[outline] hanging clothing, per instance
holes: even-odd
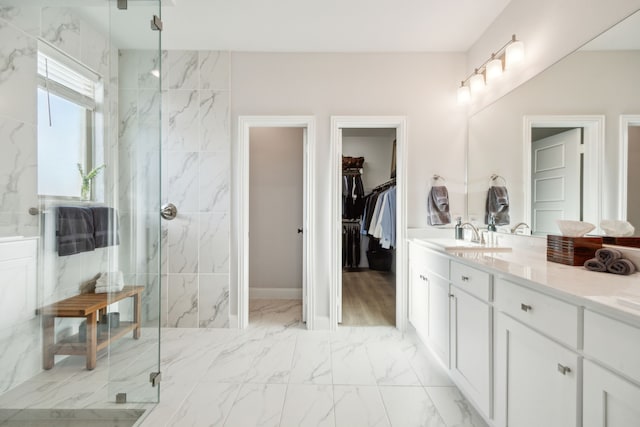
[[[354,223],[343,223],[342,238],[342,263],[343,267],[352,268],[356,268],[360,266],[361,256],[361,237],[359,229],[360,225],[357,221]]]
[[[349,174],[343,176],[342,192],[343,198],[343,208],[342,210],[344,219],[357,219],[362,216],[364,209],[364,188],[361,175],[356,175]]]
[[[366,197],[365,214],[362,221],[361,232],[369,235],[380,240],[380,244],[385,250],[396,246],[396,188],[393,184],[391,187],[381,190],[375,191]]]

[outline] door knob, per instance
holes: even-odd
[[[298,234],[302,234],[303,233],[303,229],[302,228],[298,228],[297,231]]]
[[[168,220],[172,220],[176,218],[178,212],[177,208],[174,204],[170,203],[166,203],[168,204],[164,204],[161,208],[161,212],[160,213],[163,219]]]

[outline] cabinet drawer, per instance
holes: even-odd
[[[437,252],[424,248],[417,244],[411,244],[409,256],[410,262],[415,267],[432,272],[439,276],[448,280],[449,268],[449,259],[444,255],[438,254]]]
[[[598,360],[635,381],[640,383],[640,328],[635,327],[585,309],[584,320],[584,354]]]
[[[574,348],[578,348],[578,325],[579,311],[578,307],[524,287],[503,279],[497,279],[495,290],[495,303],[499,310],[504,312],[524,323]]]
[[[453,261],[451,263],[451,282],[460,288],[473,295],[485,301],[489,301],[491,293],[491,274],[481,270]]]

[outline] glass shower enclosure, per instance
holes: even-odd
[[[160,0],[0,0],[0,223],[0,423],[17,411],[32,408],[66,410],[142,406],[159,402],[161,275],[161,181],[160,177],[161,151],[161,18]]]

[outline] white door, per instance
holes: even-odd
[[[302,235],[302,316],[303,323],[307,321],[307,266],[308,242],[309,244],[307,229],[308,231],[308,217],[309,213],[307,207],[307,203],[303,203],[302,227],[298,229],[298,233]],[[309,157],[307,135],[307,128],[303,128],[303,165],[307,165]],[[308,200],[307,190],[309,177],[306,168],[303,167],[303,201]]]
[[[303,263],[305,251],[304,234],[297,230],[304,230],[304,167],[303,128],[280,127],[260,128],[250,129],[250,198],[249,227],[250,231],[249,248],[249,286],[252,292],[271,298],[299,298],[304,289],[303,282],[304,272]]]
[[[559,233],[556,220],[561,219],[580,220],[581,192],[581,164],[580,160],[581,142],[581,128],[575,128],[547,138],[532,142],[532,175],[531,179],[532,209],[532,234],[540,234]]]
[[[507,316],[501,313],[497,317],[496,357],[495,364],[496,373],[495,412],[495,427],[578,427],[578,378],[580,378],[578,355],[548,339],[540,334]]]
[[[640,424],[640,387],[585,359],[584,363],[583,388],[583,413],[584,427],[621,427],[634,426]]]
[[[341,261],[337,262],[338,271],[333,273],[337,275],[337,319],[338,323],[342,323],[342,267],[342,236],[341,215],[340,217],[336,219],[339,228],[336,232],[336,236],[338,240],[338,245],[334,245],[338,253],[334,255]],[[336,137],[338,142],[339,152],[342,153],[342,128],[338,128],[336,132],[337,133]],[[342,197],[342,178],[338,181],[339,185],[337,189],[335,187],[336,195]],[[340,172],[342,170],[342,166],[340,163],[337,168]],[[341,208],[339,212],[343,212]]]

